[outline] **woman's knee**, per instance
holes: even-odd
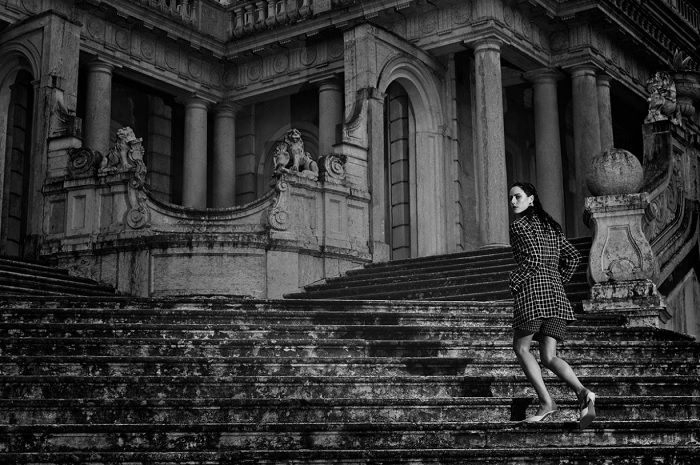
[[[525,341],[518,339],[513,341],[513,350],[518,358],[522,358],[529,354],[530,350],[530,345]]]

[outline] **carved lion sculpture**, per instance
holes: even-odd
[[[670,119],[673,124],[680,124],[680,109],[676,102],[676,91],[675,84],[668,73],[664,72],[657,72],[654,76],[647,81],[647,89],[649,93],[647,100],[649,104],[648,113],[645,122],[652,122]]]
[[[117,130],[115,145],[109,149],[108,153],[103,156],[100,165],[99,172],[124,171],[132,168],[132,164],[129,160],[130,145],[135,141],[141,141],[141,139],[136,137],[133,131],[130,127],[125,127]]]
[[[309,153],[304,151],[304,146],[300,132],[296,129],[290,129],[286,134],[284,140],[288,147],[288,149],[291,153],[291,171],[297,171],[303,176],[309,177],[314,179],[318,177],[318,167],[316,162],[311,157]]]

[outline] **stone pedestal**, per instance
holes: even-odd
[[[500,53],[501,42],[495,39],[479,41],[474,48],[475,72],[475,146],[479,170],[479,207],[481,239],[484,246],[500,246],[508,244],[507,178],[505,158],[505,144]]]
[[[594,237],[589,258],[589,277],[594,285],[591,294],[591,299],[584,302],[584,311],[594,313],[608,313],[625,316],[629,326],[645,326],[650,325],[658,327],[670,318],[663,299],[653,283],[658,279],[659,271],[655,256],[647,239],[642,230],[641,222],[646,204],[647,193],[587,197],[585,205],[586,211],[594,230]]]

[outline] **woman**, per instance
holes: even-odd
[[[510,239],[517,267],[510,273],[510,289],[515,301],[513,325],[514,331],[514,350],[520,365],[538,395],[540,406],[535,415],[527,418],[526,422],[543,422],[558,409],[546,388],[538,362],[529,349],[533,338],[538,340],[542,364],[570,386],[576,394],[579,401],[581,429],[587,427],[595,417],[595,394],[583,386],[569,365],[556,355],[556,343],[564,339],[567,322],[575,320],[571,305],[565,294],[563,284],[570,280],[581,258],[580,254],[566,239],[559,224],[543,210],[534,186],[530,183],[516,182],[509,189],[509,202],[517,218],[510,226]]]

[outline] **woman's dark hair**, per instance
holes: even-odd
[[[550,215],[544,210],[540,201],[536,188],[531,183],[525,182],[515,182],[510,186],[509,190],[515,187],[521,188],[527,196],[533,196],[533,205],[529,207],[523,214],[534,214],[545,224],[549,225],[553,230],[560,233],[563,231],[561,225]]]

